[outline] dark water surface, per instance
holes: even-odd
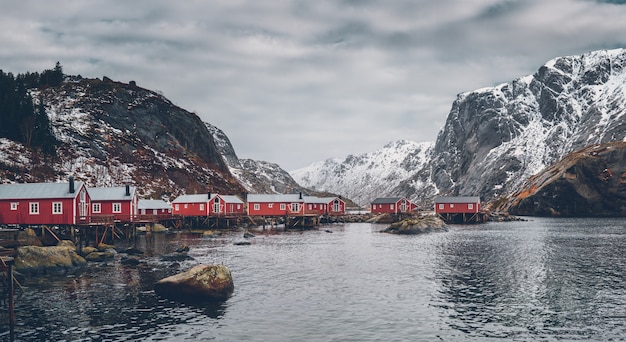
[[[569,340],[626,341],[626,219],[546,219],[534,218],[527,222],[495,223],[473,226],[450,226],[450,232],[416,236],[398,236],[376,232],[386,226],[362,223],[326,226],[314,231],[296,232],[256,231],[250,246],[237,246],[232,243],[243,240],[241,232],[231,232],[220,238],[209,239],[197,234],[160,234],[152,241],[141,238],[137,243],[138,248],[147,251],[142,268],[120,266],[119,259],[103,264],[93,264],[83,272],[73,276],[51,277],[26,282],[24,294],[16,300],[16,341],[416,341],[473,341],[518,340],[558,341]],[[236,289],[230,299],[220,304],[183,304],[157,297],[152,289],[155,281],[201,263],[223,263],[231,269]],[[159,255],[169,253],[184,244],[191,246],[190,254],[195,260],[181,262],[179,267],[160,260]],[[8,339],[5,325],[0,325],[0,339]]]

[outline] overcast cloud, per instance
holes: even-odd
[[[16,73],[49,69],[59,60],[66,73],[91,78],[107,76],[121,82],[136,81],[139,86],[159,91],[180,107],[195,112],[204,120],[222,129],[229,137],[239,157],[274,162],[289,171],[316,161],[373,151],[394,140],[434,141],[458,93],[494,85],[533,73],[547,61],[557,56],[581,54],[593,50],[626,47],[626,1],[552,0],[341,0],[327,1],[293,0],[129,1],[123,0],[77,1],[20,1],[0,0],[0,69]]]

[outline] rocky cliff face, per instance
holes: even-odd
[[[503,204],[500,209],[507,210],[514,215],[552,216],[626,216],[626,142],[621,141],[598,145],[593,145],[568,155],[560,161],[532,177],[523,185],[522,189],[513,195],[510,200]]]
[[[301,186],[294,180],[290,174],[281,168],[277,164],[273,163],[248,159],[239,159],[230,141],[224,132],[213,125],[206,123],[207,130],[211,133],[216,143],[218,152],[222,157],[231,173],[234,175],[248,192],[253,193],[298,193],[313,194],[314,192]]]
[[[548,62],[533,75],[517,79],[512,82],[459,95],[453,105],[444,128],[439,134],[434,150],[431,166],[431,178],[440,192],[464,195],[479,195],[487,201],[516,191],[524,181],[569,153],[589,145],[625,139],[626,135],[626,50],[621,50],[597,51],[580,56],[560,57]]]
[[[142,195],[148,197],[174,197],[182,193],[202,193],[208,191],[238,194],[245,190],[230,173],[215,144],[213,137],[198,116],[174,105],[163,96],[135,85],[97,79],[71,78],[60,86],[46,89],[33,98],[43,97],[53,131],[62,144],[58,149],[58,158],[44,161],[37,152],[30,151],[7,140],[0,141],[0,154],[4,154],[3,178],[12,181],[24,181],[28,182],[65,180],[71,175],[86,182],[91,186],[107,186],[129,183],[138,185]],[[14,154],[15,149],[21,150],[21,154]]]

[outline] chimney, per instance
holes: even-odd
[[[126,193],[125,191],[125,196],[130,196],[130,185],[128,184],[126,184],[125,189]]]
[[[302,192],[299,192],[299,199],[302,200],[303,199],[302,194]]]
[[[208,199],[211,199],[211,192],[206,193],[208,194]]]
[[[74,177],[72,176],[70,176],[69,181],[69,193],[74,193],[75,191]]]

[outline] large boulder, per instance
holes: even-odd
[[[16,260],[15,269],[24,274],[34,275],[41,274],[64,274],[86,265],[86,260],[76,253],[76,249],[71,243],[58,246],[41,247],[37,246],[22,246],[17,249],[18,253]]]
[[[180,300],[226,300],[234,290],[234,284],[230,270],[225,265],[209,265],[203,264],[194,267],[187,271],[162,279],[155,284],[155,292],[164,297]]]
[[[427,215],[429,216],[417,217],[413,217],[393,223],[386,229],[382,232],[397,234],[405,234],[409,235],[426,233],[436,231],[447,231],[447,227],[444,221],[435,215]]]

